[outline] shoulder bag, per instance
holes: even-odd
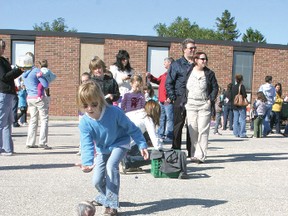
[[[237,106],[247,106],[249,103],[246,97],[245,99],[244,96],[240,94],[241,87],[241,83],[239,86],[238,94],[235,96],[234,101],[234,105]]]

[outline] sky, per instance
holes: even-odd
[[[168,27],[178,16],[189,19],[191,23],[196,23],[199,27],[216,30],[216,18],[221,17],[223,12],[227,9],[235,19],[237,27],[241,34],[244,34],[248,28],[260,31],[269,44],[288,44],[288,15],[287,11],[288,5],[288,0],[276,0],[272,1],[262,0],[206,0],[202,1],[188,0],[25,0],[8,0],[10,1],[0,0],[1,5],[0,14],[0,29],[33,30],[33,26],[42,22],[47,22],[51,23],[59,17],[63,17],[69,29],[75,28],[79,32],[96,33],[129,35],[148,36],[157,36],[154,26],[159,23],[166,24]],[[241,41],[242,35],[237,40]]]

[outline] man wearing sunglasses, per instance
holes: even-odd
[[[166,85],[167,95],[170,102],[174,104],[174,127],[173,134],[172,149],[181,149],[181,144],[182,130],[185,122],[186,116],[186,112],[185,108],[181,103],[182,96],[186,94],[186,82],[187,78],[186,76],[188,70],[192,64],[193,60],[193,55],[195,54],[196,48],[195,42],[192,38],[187,38],[182,42],[182,46],[183,56],[172,63],[169,69],[166,81]],[[188,157],[191,157],[190,152],[191,146],[190,137],[187,129],[186,144],[188,153]]]

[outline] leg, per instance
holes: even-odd
[[[119,206],[119,193],[120,183],[119,164],[120,162],[123,158],[126,153],[127,153],[127,149],[121,148],[118,147],[113,149],[108,159],[106,166],[106,198],[105,207],[109,207],[113,209],[117,209]]]
[[[267,136],[271,130],[270,125],[270,115],[272,108],[272,107],[273,106],[269,105],[267,106],[266,107],[266,112],[264,116],[263,125],[263,136]]]
[[[280,112],[275,112],[275,123],[276,133],[279,134],[281,133],[280,126]]]
[[[159,137],[164,137],[165,135],[165,128],[166,116],[166,112],[164,106],[164,104],[160,103],[161,112],[160,117],[159,127],[158,132]]]
[[[244,108],[239,109],[240,117],[239,116],[240,130],[240,137],[246,137],[246,107],[242,107]]]
[[[48,139],[48,118],[49,120],[48,111],[48,104],[47,97],[42,97],[44,98],[40,101],[36,103],[37,108],[39,112],[40,120],[41,124],[39,138],[39,144],[42,145],[47,145]]]
[[[38,115],[39,113],[37,107],[35,103],[36,103],[36,99],[28,99],[27,102],[29,107],[30,113],[30,119],[28,129],[28,133],[27,137],[26,146],[35,146],[37,133],[38,123]]]
[[[233,111],[230,105],[229,108],[229,112],[228,110],[229,114],[229,130],[233,131],[231,130],[233,130],[233,122],[234,116]]]
[[[198,141],[197,139],[198,144],[196,146],[195,155],[193,155],[201,161],[204,162],[206,158],[207,154],[208,144],[208,140],[210,125],[211,113],[210,104],[206,104],[202,106],[201,107],[198,113]]]
[[[173,139],[173,127],[174,129],[173,124],[174,119],[173,108],[173,104],[166,104],[168,105],[164,105],[166,117],[166,130],[165,134],[169,139]]]
[[[11,126],[14,120],[13,119],[13,110],[12,112],[13,101],[14,95],[10,94],[0,93],[0,152],[4,151],[8,153],[13,153],[14,149],[13,140],[12,142],[11,130],[12,132]]]
[[[223,119],[223,130],[226,130],[227,129],[228,115],[228,105],[226,105],[224,106]]]
[[[17,118],[18,112],[17,114],[18,108],[18,100],[19,100],[17,95],[14,95],[13,100],[13,108],[12,106],[13,112],[13,126],[15,127],[19,127],[19,125],[17,121],[18,120]]]
[[[240,135],[239,119],[240,117],[239,111],[238,109],[234,109],[233,112],[233,117],[234,115],[233,120],[233,133],[235,137],[239,137]]]
[[[123,161],[125,168],[126,169],[133,168],[137,168],[146,165],[150,164],[152,162],[149,160],[144,160],[143,156],[142,156],[140,151],[139,150],[138,146],[136,144],[131,147],[131,148],[124,157],[122,161]]]
[[[191,142],[190,151],[189,153],[188,151],[188,156],[194,157],[196,147],[198,140],[198,110],[194,109],[191,109],[187,110],[187,125],[190,137]]]
[[[175,149],[181,149],[181,145],[182,131],[185,121],[186,116],[186,112],[184,107],[180,106],[181,98],[177,98],[174,105],[174,124],[173,137],[172,148]]]
[[[218,129],[221,119],[221,112],[216,112],[216,122],[214,130],[214,134],[218,133]]]

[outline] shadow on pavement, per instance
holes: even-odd
[[[138,203],[136,204],[128,202],[120,202],[120,206],[123,207],[128,207],[141,206],[145,207],[144,208],[140,210],[126,211],[121,214],[121,212],[118,213],[121,215],[126,215],[124,216],[133,215],[152,215],[157,212],[159,212],[166,211],[171,209],[175,209],[187,206],[196,205],[202,206],[205,208],[209,208],[217,205],[221,205],[226,203],[229,201],[221,200],[197,199],[186,199],[172,198],[170,199],[166,199],[152,202],[144,203]]]
[[[22,166],[21,165],[13,166],[2,166],[1,165],[0,170],[16,170],[31,169],[29,170],[38,169],[47,169],[64,168],[75,167],[75,164],[69,163],[67,164],[34,164]]]
[[[249,154],[230,154],[228,155],[212,156],[220,159],[208,159],[204,162],[207,163],[218,163],[233,162],[252,161],[264,161],[283,160],[287,160],[288,158],[288,157],[279,157],[277,156],[288,155],[288,153],[253,153]]]

